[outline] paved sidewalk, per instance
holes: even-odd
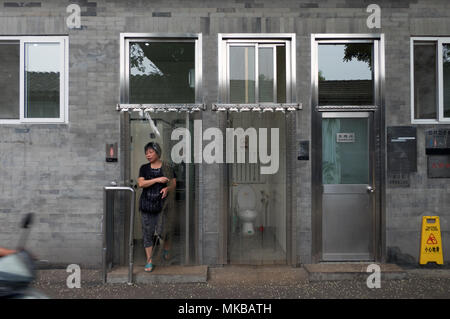
[[[406,269],[407,275],[405,279],[397,280],[382,280],[380,289],[368,289],[366,281],[360,278],[354,280],[326,281],[309,282],[307,273],[304,268],[275,267],[229,266],[231,267],[209,268],[207,283],[163,284],[142,284],[130,286],[126,284],[111,284],[103,285],[100,280],[100,270],[81,270],[81,289],[67,289],[66,280],[69,274],[63,269],[38,271],[39,278],[33,286],[53,298],[177,298],[181,299],[200,298],[257,298],[267,298],[271,299],[284,298],[417,298],[450,298],[450,269]]]

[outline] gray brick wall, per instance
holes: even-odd
[[[295,32],[297,36],[297,93],[299,102],[303,102],[303,110],[296,113],[296,136],[298,140],[311,138],[310,71],[310,33],[385,33],[386,40],[386,125],[410,125],[409,70],[409,36],[414,35],[450,35],[450,5],[447,0],[376,1],[382,8],[382,30],[369,30],[366,25],[368,14],[365,9],[372,1],[337,0],[327,1],[293,0],[180,1],[56,1],[25,2],[7,1],[0,2],[0,35],[69,35],[69,125],[0,125],[0,246],[14,246],[17,238],[17,227],[21,214],[31,211],[36,213],[36,224],[32,230],[28,246],[39,258],[62,264],[74,262],[92,266],[100,265],[102,198],[102,186],[111,180],[120,180],[120,163],[104,163],[104,144],[119,141],[119,117],[113,106],[119,101],[119,33],[124,32],[202,32],[203,36],[204,101],[209,104],[217,101],[217,33],[252,32]],[[444,247],[450,247],[450,227],[448,222],[450,202],[448,180],[429,180],[426,175],[426,160],[423,147],[424,131],[428,126],[418,125],[418,172],[411,176],[411,187],[407,189],[388,189],[386,205],[386,243],[389,259],[414,263],[418,261],[420,216],[426,212],[440,215]],[[216,176],[222,167],[205,165],[203,169],[203,215],[200,219],[202,232],[201,255],[205,264],[218,264],[218,248],[220,244],[220,210],[225,200],[222,187],[224,176]],[[312,224],[311,197],[311,163],[295,161],[293,192],[296,227],[296,253],[300,263],[311,263]],[[77,2],[82,7],[81,30],[69,30],[66,26],[66,5]],[[205,126],[224,126],[223,119],[208,111],[203,116]]]

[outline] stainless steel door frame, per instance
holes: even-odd
[[[322,252],[321,261],[373,261],[375,258],[375,227],[376,221],[375,188],[375,152],[373,116],[373,112],[325,112],[320,114],[322,119],[333,118],[362,119],[367,118],[368,160],[367,166],[368,174],[368,179],[367,184],[322,184],[321,196],[322,198]],[[353,238],[347,238],[341,233],[351,233]],[[359,214],[354,211],[359,209]],[[345,240],[350,239],[351,243]]]
[[[230,239],[232,238],[230,218],[230,214],[233,210],[233,193],[232,188],[239,184],[232,184],[233,178],[233,164],[229,163],[223,165],[225,180],[224,187],[225,195],[227,199],[221,217],[223,238],[220,241],[221,247],[219,248],[222,252],[221,260],[222,264],[232,264],[230,250]],[[286,215],[284,221],[286,224],[286,232],[285,236],[286,246],[286,258],[281,264],[285,264],[295,266],[297,265],[297,256],[294,250],[295,246],[295,224],[293,221],[295,217],[289,203],[292,201],[292,193],[289,186],[292,185],[291,177],[288,171],[290,164],[286,155],[284,158],[286,169],[284,176],[286,185],[286,191],[284,195],[284,199],[286,206]],[[285,136],[289,136],[288,126],[293,127],[292,123],[288,123],[293,120],[293,118],[289,119],[285,114],[284,119],[284,124]],[[224,113],[228,127],[234,127],[230,112]],[[258,265],[269,265],[273,264],[273,261],[269,263],[262,262]],[[224,157],[226,154],[226,147],[224,147]],[[286,144],[286,149],[289,149],[289,143]],[[257,264],[250,263],[250,265],[255,265]],[[240,264],[246,264],[245,262]]]
[[[297,74],[296,61],[296,33],[218,33],[218,81],[219,85],[218,98],[218,103],[229,103],[228,72],[228,52],[227,48],[229,44],[248,43],[275,44],[284,44],[286,48],[286,103],[294,103],[297,99],[297,93],[296,78]],[[230,195],[230,190],[231,170],[228,163],[221,165],[221,172],[220,177],[222,181],[224,196],[225,200],[221,202],[219,241],[218,260],[218,264],[229,264],[228,250],[229,232],[229,225],[228,218],[231,202]],[[293,230],[289,226],[286,231],[287,237],[287,264],[297,265],[297,257],[295,249],[295,243],[296,233],[294,224],[295,218],[294,209],[289,210],[287,205],[286,218],[287,225],[292,225]],[[218,114],[219,121],[224,129],[227,125],[226,124],[229,115],[226,113],[222,115]],[[292,201],[292,193],[289,187],[286,202],[289,203]],[[286,175],[288,185],[293,185],[291,173]],[[286,168],[294,166],[286,156]],[[224,148],[224,159],[226,156],[226,148]],[[293,145],[286,145],[288,150]],[[295,131],[295,127],[291,124],[293,130]]]
[[[322,260],[322,205],[321,198],[322,184],[321,160],[322,152],[322,131],[321,124],[323,111],[373,111],[373,121],[375,150],[374,162],[375,169],[374,176],[376,188],[374,195],[375,218],[374,231],[375,262],[386,262],[386,211],[385,207],[386,195],[385,185],[386,181],[385,174],[385,153],[384,149],[385,133],[385,113],[384,109],[385,101],[384,93],[385,87],[385,55],[384,34],[380,33],[323,33],[311,35],[311,160],[311,206],[311,218],[312,234],[311,261],[316,264]],[[318,107],[318,46],[320,42],[326,42],[347,43],[355,40],[374,41],[374,63],[373,67],[374,81],[374,105],[368,106],[342,106]]]
[[[184,257],[182,261],[183,265],[196,264],[200,263],[197,253],[200,242],[198,229],[193,227],[192,217],[196,222],[199,217],[198,209],[195,209],[195,212],[191,212],[192,200],[190,197],[191,194],[198,191],[198,187],[196,184],[192,190],[189,184],[190,179],[196,179],[195,173],[192,175],[188,166],[194,163],[187,165],[184,176],[185,180],[185,219],[179,221],[184,223],[184,236],[180,237],[185,241],[180,245],[183,247]],[[132,187],[136,187],[136,180],[131,181],[133,176],[132,171],[133,166],[132,164],[134,155],[131,146],[131,138],[133,135],[133,122],[138,122],[142,121],[146,123],[147,119],[132,119],[128,112],[122,112],[126,117],[126,131],[122,139],[124,147],[123,152],[126,153],[126,159],[123,166],[127,176],[126,181]],[[185,111],[185,115],[180,115],[180,120],[184,120],[185,128],[189,130],[193,124],[191,123],[199,112],[190,113]],[[135,202],[133,213],[136,216],[140,215],[138,204],[139,197],[137,195],[134,200]],[[129,226],[126,222],[126,229],[130,229],[127,234],[128,235],[132,228],[135,231],[134,224]],[[138,166],[133,169],[138,169]]]

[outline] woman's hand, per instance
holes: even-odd
[[[162,184],[167,183],[169,182],[169,179],[168,178],[163,176],[164,177],[161,177],[157,178],[157,182],[160,183],[164,183]]]
[[[162,196],[162,198],[165,198],[167,195],[168,191],[168,187],[163,188],[160,192],[160,193],[164,194]]]

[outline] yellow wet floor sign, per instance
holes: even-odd
[[[422,219],[421,247],[420,254],[420,264],[425,264],[429,262],[435,262],[442,265],[443,263],[442,240],[441,242],[440,224],[438,216],[423,216]]]

